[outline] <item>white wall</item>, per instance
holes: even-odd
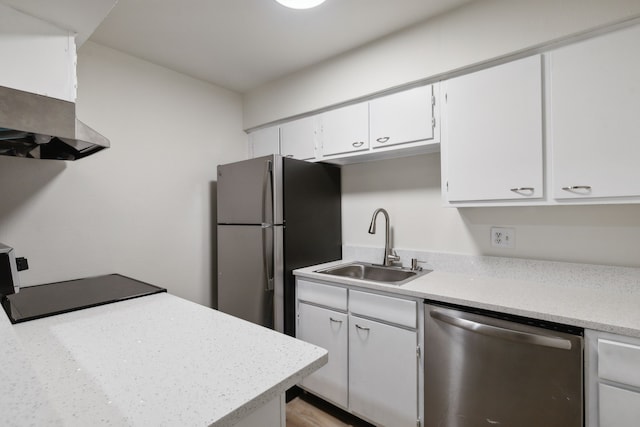
[[[640,0],[485,0],[472,2],[458,9],[343,55],[262,86],[244,95],[244,125],[246,129],[350,100],[482,62],[594,28],[640,15]]]
[[[29,285],[115,272],[165,287],[175,294],[205,305],[212,304],[212,260],[215,255],[214,228],[216,164],[246,158],[246,136],[242,130],[242,107],[239,95],[101,46],[88,41],[79,52],[78,77],[78,117],[111,140],[111,148],[76,162],[41,161],[0,156],[0,241],[16,248],[18,256],[28,256],[31,269],[20,274],[23,284]]]
[[[401,249],[419,250],[477,255],[489,255],[636,267],[640,267],[640,205],[565,206],[490,208],[443,208],[440,193],[440,155],[432,154],[349,165],[342,167],[343,209],[343,242],[350,246],[383,247],[385,233],[370,235],[366,232],[374,210],[380,206],[388,210],[391,221],[393,246]],[[491,226],[506,226],[516,228],[515,249],[491,248],[489,238]],[[383,220],[379,218],[379,231]]]
[[[481,255],[492,255],[640,267],[640,206],[592,206],[443,209],[440,194],[440,173],[439,154],[344,166],[343,171],[343,240],[345,245],[382,247],[384,234],[368,235],[367,228],[373,211],[380,206],[389,210],[393,227],[393,243],[397,248]],[[418,80],[445,73],[612,23],[640,16],[640,3],[636,0],[538,0],[487,0],[476,2],[331,60],[253,90],[244,96],[244,126],[248,128],[328,106]],[[516,229],[516,248],[511,250],[491,248],[489,238],[490,226],[508,226]]]

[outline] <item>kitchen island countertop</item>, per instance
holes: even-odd
[[[203,425],[230,426],[277,397],[301,379],[326,363],[328,357],[326,350],[169,294],[157,294],[13,325],[2,315],[0,321],[0,356],[3,361],[0,373],[3,425],[71,426],[108,425],[146,426]]]
[[[316,270],[353,261],[344,260],[298,269],[293,272],[298,278],[307,278],[407,296],[483,309],[576,326],[584,328],[636,337],[640,337],[640,288],[629,287],[625,289],[613,287],[590,288],[563,284],[541,283],[534,281],[491,277],[479,275],[434,271],[413,280],[401,286],[397,286],[318,273]]]

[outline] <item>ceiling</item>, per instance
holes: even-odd
[[[89,40],[206,81],[242,93],[275,79],[320,62],[457,7],[472,0],[328,0],[316,9],[294,10],[282,7],[273,0],[119,0],[111,12],[92,35]]]

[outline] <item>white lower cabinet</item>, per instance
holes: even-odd
[[[417,332],[350,315],[349,320],[349,403],[352,412],[380,425],[403,427],[415,427],[418,416],[418,392],[417,347],[418,343]]]
[[[586,401],[587,427],[638,427],[640,418],[640,339],[601,332],[591,331],[585,331],[587,354],[587,382]]]
[[[298,324],[296,337],[329,350],[329,360],[327,365],[305,378],[299,386],[364,419],[379,426],[410,427],[420,425],[422,396],[420,377],[422,373],[420,352],[422,331],[419,310],[422,305],[415,300],[357,290],[344,286],[297,279],[297,314]]]
[[[348,367],[348,355],[347,351],[348,339],[347,315],[336,311],[300,302],[298,306],[298,320],[297,338],[326,349],[330,354],[328,363],[317,371],[303,379],[301,386],[313,391],[327,400],[345,409],[348,407],[347,371]]]

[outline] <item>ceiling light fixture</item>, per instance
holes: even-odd
[[[277,2],[286,7],[294,9],[309,9],[318,6],[326,0],[276,0]]]

